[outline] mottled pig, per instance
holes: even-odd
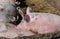
[[[0,0],[0,37],[2,37],[13,38],[17,36],[18,36],[18,32],[19,32],[15,27],[17,26],[12,23],[9,22],[13,22],[16,21],[17,15],[16,9],[17,10],[15,6],[15,0]]]

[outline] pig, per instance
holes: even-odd
[[[15,7],[13,6],[13,3],[11,3],[11,0],[8,1],[8,0],[2,0],[2,1],[0,0],[0,26],[1,26],[0,31],[5,30],[5,25],[4,25],[5,23],[9,23],[10,22],[10,19],[11,21],[14,21],[14,20],[11,20],[12,16],[14,16],[16,14],[15,12],[16,12],[16,10]],[[13,0],[12,0],[13,1]],[[1,25],[2,25],[2,26]],[[4,28],[4,29],[3,29]]]
[[[19,29],[21,30],[28,31],[32,32],[33,35],[37,34],[42,34],[51,33],[55,32],[60,31],[60,16],[55,14],[47,13],[37,12],[33,12],[31,8],[29,7],[27,7],[26,14],[24,15],[22,11],[19,9],[18,10],[18,11],[21,15],[22,16],[22,20],[20,24],[18,25],[17,25],[16,29],[20,30]],[[29,33],[28,35],[30,35]],[[23,34],[24,34],[24,33],[23,32]],[[34,33],[35,34],[33,34],[33,33]],[[25,34],[25,36],[26,36],[26,35]]]
[[[17,11],[15,3],[15,0],[0,0],[0,37],[12,38],[17,37],[20,31],[15,28],[17,26],[14,24],[10,22],[13,22],[17,21],[18,17],[17,16]]]

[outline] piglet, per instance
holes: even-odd
[[[15,0],[0,0],[0,37],[13,38],[17,37],[20,32],[20,31],[15,28],[17,26],[14,24],[10,22],[12,22],[16,23],[14,22],[17,21],[17,11],[15,3]]]
[[[24,15],[22,11],[18,9],[19,12],[23,18],[21,22],[16,28],[19,29],[32,32],[32,33],[37,34],[41,34],[52,33],[58,31],[60,31],[60,16],[56,15],[57,14],[46,13],[36,12],[32,12],[32,9],[29,7],[27,7],[26,14]],[[30,35],[29,33],[28,35]],[[27,32],[26,31],[26,33],[27,33]],[[24,33],[23,32],[23,34],[24,34]]]

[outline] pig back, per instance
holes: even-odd
[[[60,16],[53,14],[45,13],[41,13],[39,14],[30,20],[34,20],[32,21],[30,21],[30,26],[34,32],[35,31],[36,31],[40,33],[47,33],[51,32],[60,31],[60,27],[59,29],[60,25]]]

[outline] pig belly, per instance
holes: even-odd
[[[34,32],[36,32],[40,34],[49,33],[57,31],[60,31],[60,16],[51,14],[41,14],[37,16],[36,15],[36,19],[35,17],[34,20],[27,24],[27,29],[29,29]]]

